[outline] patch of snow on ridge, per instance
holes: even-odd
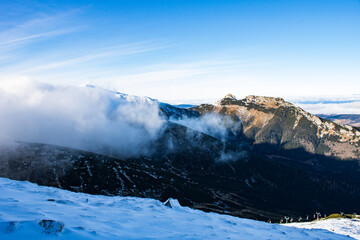
[[[131,197],[112,197],[71,192],[54,188],[41,186],[27,182],[23,182],[0,178],[0,239],[4,240],[31,239],[138,239],[299,239],[303,240],[314,239],[351,239],[350,237],[336,234],[326,230],[302,229],[246,219],[237,218],[232,216],[210,213],[179,206],[172,208],[167,207],[162,203],[156,200]]]
[[[88,84],[84,87],[88,88],[97,89],[95,90],[106,92],[114,95],[119,99],[124,101],[133,103],[138,104],[159,104],[158,100],[145,96],[141,96],[131,95],[119,92],[106,89],[93,85]]]

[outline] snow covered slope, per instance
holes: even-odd
[[[287,226],[291,226],[308,229],[324,229],[341,234],[350,236],[356,239],[360,239],[360,220],[358,219],[342,219],[338,218],[340,219],[331,219],[316,221],[314,222],[296,223],[287,224]]]
[[[40,186],[27,182],[23,182],[0,178],[0,239],[4,240],[11,239],[303,239],[353,239],[346,236],[333,233],[326,230],[304,229],[284,226],[212,213],[207,213],[185,207],[177,206],[171,208],[156,200],[130,197],[109,197],[76,193],[49,187]]]

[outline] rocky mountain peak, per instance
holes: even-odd
[[[296,107],[291,103],[286,101],[282,98],[278,97],[272,97],[262,96],[248,95],[250,96],[246,96],[246,97],[240,101],[247,105],[250,104],[260,105],[263,107],[268,108],[272,108],[276,109],[280,107]]]
[[[214,104],[218,105],[228,105],[238,100],[236,98],[233,94],[228,93],[227,95],[226,95],[221,99]]]
[[[226,99],[237,100],[235,96],[232,94],[229,93],[226,95],[225,96],[223,99]]]
[[[249,95],[245,97],[244,101],[250,103],[273,103],[282,104],[286,103],[284,99],[283,98],[275,97],[257,96],[253,95]]]

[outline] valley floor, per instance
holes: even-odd
[[[113,197],[76,193],[55,188],[40,186],[27,182],[23,182],[0,178],[0,239],[4,240],[11,239],[123,239],[300,239],[304,240],[313,239],[353,239],[349,235],[359,239],[359,221],[333,220],[314,223],[280,225],[212,213],[207,213],[185,207],[177,206],[171,208],[156,200],[130,197]],[[305,229],[307,228],[325,228],[323,229]]]

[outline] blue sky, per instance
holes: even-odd
[[[92,84],[130,94],[143,95],[172,102],[182,101],[186,99],[217,99],[229,92],[239,97],[251,94],[283,97],[287,98],[296,97],[344,95],[360,94],[360,0],[307,0],[191,1],[154,1],[121,0],[113,1],[0,1],[0,81],[21,82],[24,78],[56,84],[77,85]]]

